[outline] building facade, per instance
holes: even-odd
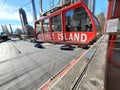
[[[6,25],[1,25],[2,29],[2,33],[7,36],[10,36],[10,33]]]
[[[82,0],[88,7],[91,11],[94,15],[95,13],[95,4],[96,0]]]

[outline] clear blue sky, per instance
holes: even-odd
[[[26,11],[29,24],[32,25],[33,25],[34,22],[33,21],[31,6],[31,5],[30,1],[32,0],[0,0],[0,26],[1,24],[3,25],[7,24],[5,25],[11,24],[13,29],[14,29],[18,28],[16,27],[21,28],[21,25],[18,12],[18,9],[21,7]],[[101,12],[106,12],[107,8],[107,4],[108,0],[96,0],[96,5],[95,14],[99,14]],[[37,15],[39,19],[39,0],[35,0]],[[48,9],[48,4],[46,2],[50,1],[48,0],[43,0],[43,4],[45,11],[47,7]],[[0,27],[0,33],[1,31],[1,25]],[[57,1],[59,0],[54,0]],[[9,30],[9,25],[8,28]]]

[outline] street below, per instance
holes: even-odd
[[[84,50],[80,48],[76,48],[73,50],[60,50],[60,45],[45,44],[42,46],[46,47],[42,49],[34,47],[34,43],[32,43],[25,41],[19,40],[15,40],[11,41],[11,40],[6,42],[0,43],[0,90],[36,90],[43,84],[48,80],[54,75],[61,70],[73,60],[73,59],[78,57]]]

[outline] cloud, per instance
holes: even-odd
[[[18,11],[19,7],[8,5],[6,5],[2,8],[0,8],[0,20],[11,20],[14,21],[12,20],[19,21],[20,21],[19,12]],[[33,19],[32,14],[31,14],[27,12],[26,13],[28,21],[29,22],[33,22]],[[0,5],[1,7],[1,3]]]

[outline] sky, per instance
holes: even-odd
[[[21,8],[22,8],[26,11],[28,22],[29,24],[33,26],[34,24],[32,13],[31,4],[31,0],[0,0],[0,33],[2,29],[1,30],[1,25],[7,25],[9,31],[10,31],[9,24],[13,25],[12,26],[13,31],[14,30],[18,28],[21,28],[21,24],[18,11],[20,7]],[[107,4],[108,0],[96,0],[95,10],[95,14],[99,14],[101,12],[106,12],[107,8]],[[37,18],[39,18],[40,14],[39,16],[39,0],[35,0],[36,10],[37,14]],[[50,0],[43,0],[43,9],[46,10],[47,10],[48,6],[49,6],[47,2]],[[55,0],[56,2],[59,0]]]

